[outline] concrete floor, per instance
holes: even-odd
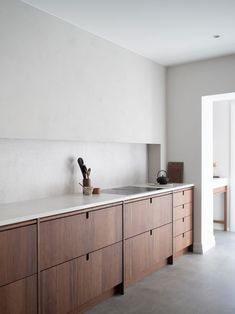
[[[155,273],[127,289],[124,296],[115,296],[98,305],[88,312],[91,314],[173,314],[235,314],[235,233],[225,232],[216,232],[216,247],[212,249],[204,255],[189,254],[176,259],[173,266],[168,266]]]

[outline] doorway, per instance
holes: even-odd
[[[214,104],[227,101],[233,104],[231,111],[230,118],[231,119],[235,118],[235,111],[234,107],[235,93],[224,94],[207,96],[202,97],[202,101],[201,138],[201,164],[201,206],[202,204],[201,212],[202,234],[203,241],[208,244],[208,248],[215,245],[213,217],[214,217],[214,208],[213,185],[213,162],[214,158],[213,149],[213,112]],[[235,185],[235,165],[230,164],[230,190],[232,195],[230,204],[232,209],[235,199],[233,192]],[[230,119],[229,123],[232,126],[230,140],[230,151],[229,156],[230,160],[234,160],[235,154],[235,148],[233,143],[235,139],[235,127]],[[232,210],[229,216],[229,226],[231,231],[233,231],[233,223],[235,223],[235,215]],[[231,140],[232,136],[234,140]]]

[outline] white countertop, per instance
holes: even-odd
[[[221,187],[226,186],[229,184],[229,179],[225,177],[220,177],[222,178],[213,178],[213,189]]]
[[[99,206],[115,203],[147,196],[155,195],[160,194],[164,192],[171,192],[179,190],[183,188],[188,188],[193,186],[193,184],[171,184],[173,185],[161,186],[162,190],[155,190],[143,193],[128,195],[108,194],[102,193],[98,195],[86,196],[82,194],[74,194],[48,198],[12,203],[0,204],[0,226],[23,222],[35,219],[81,210],[94,207]],[[138,186],[148,187],[153,186],[157,187],[152,184],[143,184]]]

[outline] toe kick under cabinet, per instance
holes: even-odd
[[[114,203],[79,210],[0,227],[0,314],[52,314],[83,313],[89,308],[116,293],[124,293],[124,289],[138,280],[165,265],[173,263],[173,257],[192,245],[193,215],[193,188],[164,192],[139,198],[125,200]]]

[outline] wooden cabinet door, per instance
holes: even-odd
[[[161,227],[141,234],[131,238],[125,240],[125,283],[127,284],[130,282],[137,280],[142,277],[147,273],[159,262],[173,255],[172,227],[172,223],[166,225]]]
[[[161,196],[159,197],[155,197],[151,199],[151,204],[152,214],[151,229],[157,228],[158,227],[172,222],[172,195],[170,194],[168,195]]]
[[[163,225],[167,224],[172,222],[172,194],[162,196],[150,198],[145,200],[137,201],[125,204],[124,208],[125,234],[125,239],[132,237]]]
[[[192,243],[192,230],[189,231],[184,233],[174,238],[174,253],[175,253],[182,250],[187,247],[191,245]]]
[[[115,206],[77,215],[52,220],[40,223],[40,247],[41,269],[45,269],[67,261],[80,256],[107,246],[122,240],[122,206]]]
[[[173,208],[173,220],[176,220],[181,219],[188,216],[192,216],[192,203],[186,203],[188,204],[184,204]]]
[[[89,301],[122,282],[122,242],[113,245],[92,253],[87,256],[83,256],[73,260],[51,268],[41,272],[41,306],[42,314],[60,314],[69,313],[79,308],[79,306]]]
[[[142,276],[145,272],[149,270],[152,264],[152,254],[153,246],[152,237],[150,232],[146,232],[137,236],[130,238],[125,241],[125,282],[129,282],[137,279]]]
[[[178,192],[174,192],[173,195],[173,206],[176,207],[182,205],[182,204],[191,203],[193,198],[193,190],[191,189],[186,189],[188,190],[183,190]]]
[[[139,234],[147,231],[151,229],[152,223],[152,209],[150,206],[150,199],[146,199],[125,204],[124,207],[124,215],[125,233],[125,237],[126,239]]]
[[[86,234],[88,238],[88,252],[91,252],[118,242],[122,240],[122,206],[121,205],[117,206],[111,207],[105,209],[89,212],[89,216],[88,220],[89,227]]]
[[[87,225],[86,213],[80,214],[63,218],[59,218],[54,220],[47,221],[40,224],[40,262],[42,270],[50,267],[64,262],[68,260],[82,255],[87,253],[88,248]]]
[[[153,241],[153,263],[155,264],[173,255],[173,250],[172,229],[172,223],[170,223],[159,228],[155,229],[152,231]]]
[[[0,314],[37,314],[37,274],[4,286],[0,287]]]
[[[20,227],[13,229],[2,231],[0,231],[0,286],[4,285],[31,275],[35,274],[37,271],[37,234],[36,225],[28,225],[30,226]]]
[[[192,230],[192,216],[190,216],[174,221],[174,233],[173,231],[174,237],[175,237],[186,232],[190,230]]]

